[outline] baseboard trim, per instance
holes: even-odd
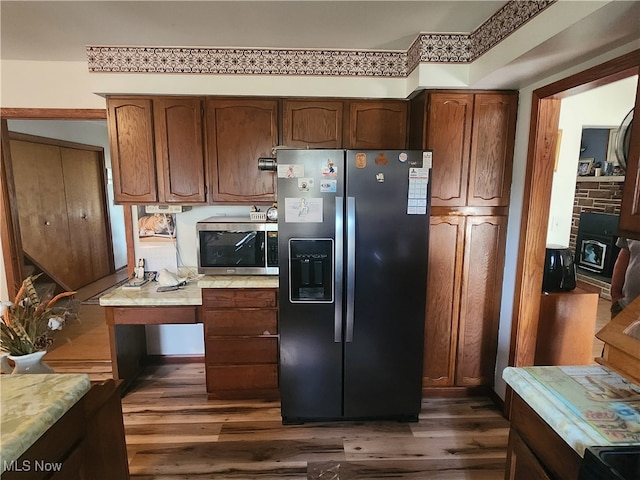
[[[173,364],[196,363],[204,363],[205,355],[147,355],[145,359],[144,363],[148,365],[160,365]]]

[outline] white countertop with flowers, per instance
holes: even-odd
[[[120,287],[100,297],[99,302],[100,306],[161,306],[184,305],[202,305],[201,289],[206,288],[278,288],[278,276],[267,276],[251,275],[241,276],[221,275],[219,276],[203,276],[174,291],[164,292],[157,292],[158,283],[152,281],[138,289],[128,289]]]
[[[8,375],[0,375],[0,458],[1,472],[10,467],[12,461],[16,460],[25,452],[80,399],[88,392],[91,386],[88,374],[38,374]]]
[[[515,368],[510,366],[504,370],[503,377],[509,386],[571,447],[582,457],[587,446],[636,445],[640,444],[640,387],[605,367],[597,365],[585,366],[550,367],[544,366]]]

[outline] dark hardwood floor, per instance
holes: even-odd
[[[282,426],[278,401],[231,401],[207,400],[204,384],[204,365],[196,363],[150,366],[122,401],[130,470],[133,479],[338,479],[342,480],[386,478],[409,479],[503,479],[509,423],[503,417],[492,401],[486,398],[425,399],[418,423],[366,422],[312,423],[293,426]]]
[[[131,476],[133,480],[282,479],[344,480],[389,478],[400,479],[443,479],[502,480],[504,473],[509,423],[490,399],[485,397],[437,399],[424,399],[418,423],[365,422],[313,423],[295,426],[282,426],[279,402],[258,400],[236,401],[209,400],[205,390],[204,363],[149,365],[122,399],[123,415]],[[86,372],[94,381],[111,377],[110,353],[103,309],[97,305],[82,304],[79,321],[65,326],[45,360],[57,373]],[[84,292],[86,299],[95,294],[96,287]]]

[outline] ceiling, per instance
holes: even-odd
[[[85,46],[153,46],[176,47],[301,48],[375,50],[407,50],[420,33],[470,33],[505,5],[508,1],[339,1],[95,1],[15,1],[1,0],[0,5],[0,56],[2,60],[63,61],[88,61]],[[597,1],[603,7],[577,23],[565,18],[552,19],[567,28],[556,29],[555,33],[487,74],[485,82],[474,85],[481,87],[516,88],[538,76],[546,75],[613,48],[636,41],[640,49],[640,0]],[[593,5],[595,0],[567,0],[577,12],[585,2]],[[516,42],[511,35],[504,42]],[[503,83],[504,78],[512,79],[509,85]]]
[[[1,55],[2,59],[59,60],[86,60],[85,45],[248,47],[407,50],[419,32],[446,32],[469,33],[508,2],[502,1],[377,1],[370,2],[336,1],[95,1],[68,2],[51,1],[1,1]]]

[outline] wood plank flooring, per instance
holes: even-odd
[[[418,423],[368,422],[314,423],[292,426],[282,426],[278,401],[231,401],[209,400],[206,395],[204,366],[201,362],[148,366],[122,401],[131,479],[139,480],[274,479],[340,480],[393,478],[398,479],[439,479],[503,480],[509,424],[490,399],[482,397],[473,398],[425,399]],[[66,326],[45,359],[58,373],[85,372],[93,381],[112,377],[107,331],[101,306],[82,304],[79,321]]]
[[[203,363],[148,366],[144,374],[122,400],[125,429],[132,478],[137,480],[194,479],[334,479],[344,480],[386,478],[409,479],[503,479],[509,424],[489,398],[425,399],[418,423],[378,422],[333,422],[282,426],[278,401],[223,401],[206,399]]]

